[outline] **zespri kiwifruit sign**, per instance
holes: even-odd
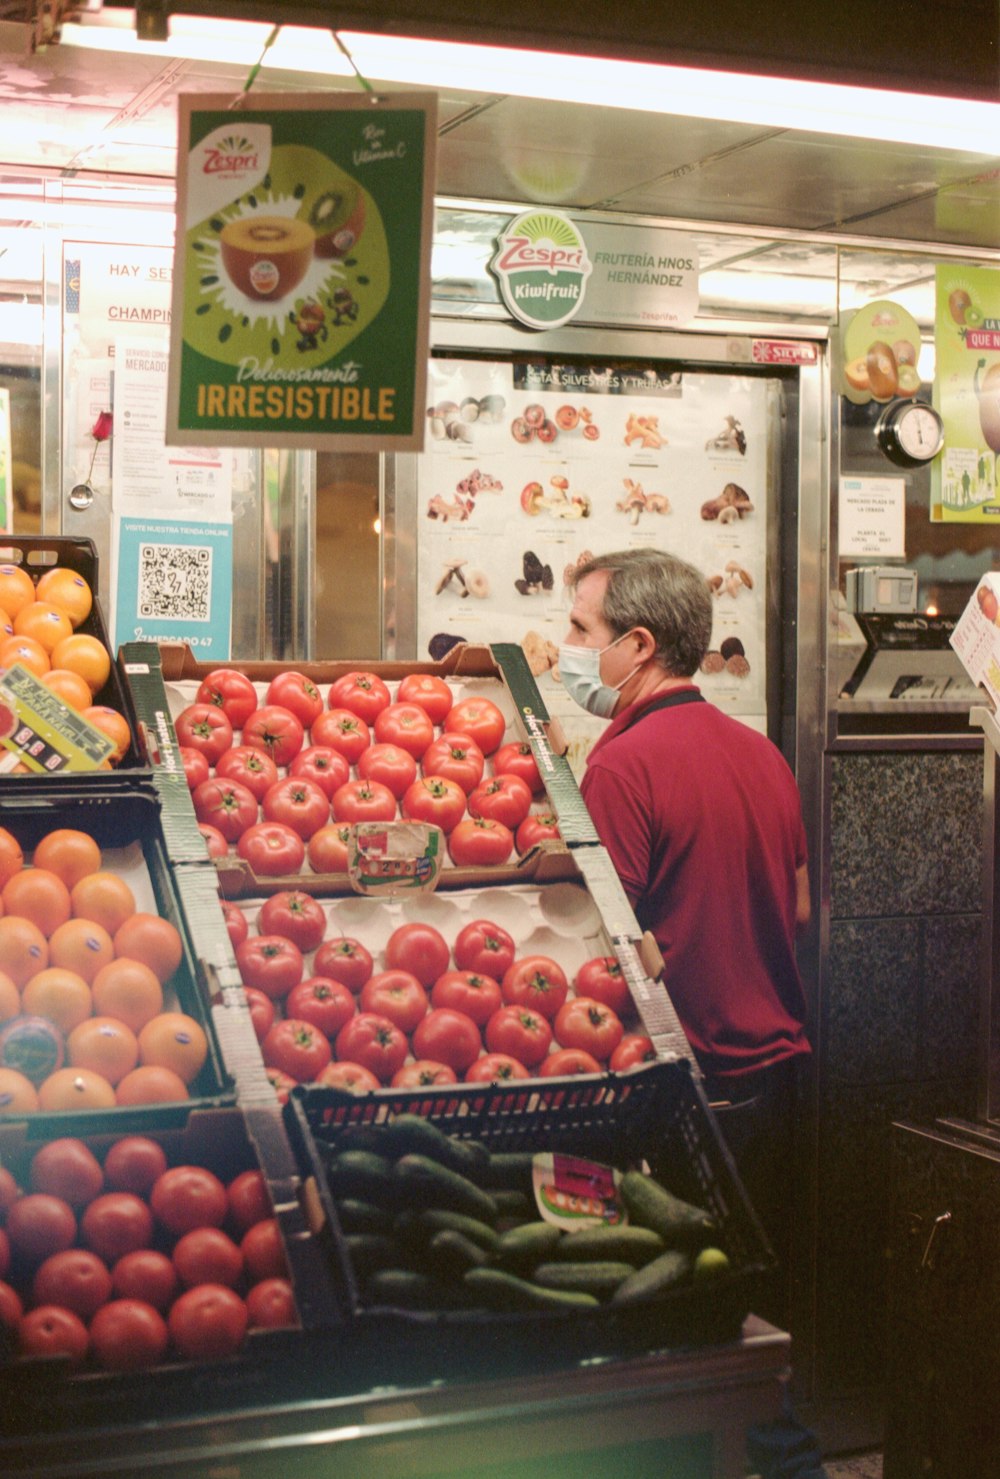
[[[423,445],[436,100],[432,93],[401,96],[257,95],[234,109],[231,96],[181,96],[179,109],[178,222],[175,252],[166,442],[172,445],[257,446],[355,451],[419,451]]]

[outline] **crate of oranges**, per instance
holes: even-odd
[[[145,764],[137,740],[137,727],[130,696],[113,659],[97,595],[98,557],[92,540],[73,537],[19,537],[0,534],[0,671],[18,664],[40,680],[68,710],[78,713],[114,742],[108,766],[136,767]],[[3,775],[25,773],[27,766],[3,770]]]

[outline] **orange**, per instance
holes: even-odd
[[[118,1105],[134,1105],[139,1104],[183,1101],[189,1097],[188,1089],[183,1079],[171,1069],[154,1065],[142,1065],[129,1072],[116,1086],[116,1097]]]
[[[46,571],[39,580],[36,589],[37,598],[50,603],[64,611],[69,618],[74,629],[86,619],[92,609],[93,599],[91,588],[85,579],[75,571],[65,567],[55,566]]]
[[[52,665],[61,668],[67,668],[77,673],[87,681],[92,693],[96,693],[107,682],[111,668],[111,657],[99,638],[87,634],[75,633],[65,637],[52,651]]]
[[[177,969],[183,957],[183,942],[180,932],[172,922],[157,915],[137,911],[119,928],[114,937],[115,954],[145,963],[154,973],[161,983],[165,983]]]
[[[29,574],[19,566],[3,563],[0,567],[0,608],[13,620],[22,607],[36,599],[35,586]]]
[[[44,1080],[38,1091],[38,1108],[45,1112],[94,1108],[101,1109],[114,1107],[116,1103],[115,1091],[112,1085],[99,1074],[84,1068],[65,1067],[55,1071]]]
[[[47,602],[33,601],[22,607],[14,619],[14,631],[17,636],[30,637],[38,641],[50,656],[56,646],[66,638],[72,635],[72,625],[68,617],[63,611]]]
[[[86,1069],[99,1074],[114,1086],[129,1072],[137,1066],[139,1050],[135,1033],[124,1023],[109,1016],[96,1016],[87,1019],[76,1026],[68,1035],[66,1043],[68,1061],[71,1066]]]
[[[136,910],[135,897],[129,885],[118,875],[103,869],[80,879],[72,888],[70,894],[73,915],[91,920],[102,925],[112,937],[120,927]]]
[[[21,1012],[21,1003],[20,992],[11,977],[4,972],[0,972],[0,1022],[4,1022]]]
[[[0,1067],[0,1115],[14,1116],[36,1112],[39,1107],[38,1095],[30,1080],[16,1070]]]
[[[0,827],[0,890],[8,879],[22,868],[24,861],[22,848],[14,835],[5,828]]]
[[[102,861],[101,851],[95,840],[87,833],[72,828],[58,828],[46,834],[37,844],[33,853],[33,861],[36,866],[45,868],[59,876],[70,890],[82,877],[100,870]]]
[[[108,758],[113,765],[119,763],[126,753],[131,742],[131,731],[127,720],[116,710],[107,706],[97,706],[89,705],[81,711],[83,718],[99,729],[113,741],[115,748]]]
[[[183,1012],[164,1012],[155,1017],[140,1030],[138,1037],[141,1063],[171,1068],[188,1084],[196,1077],[207,1057],[208,1042],[205,1032],[195,1019]]]
[[[48,967],[35,973],[24,985],[22,993],[22,1007],[27,1014],[45,1017],[65,1034],[89,1017],[92,1011],[92,990],[85,980],[74,972],[60,967]]]
[[[89,706],[92,696],[89,686],[81,676],[67,669],[52,669],[47,673],[42,675],[42,682],[68,707],[81,711]]]
[[[152,969],[141,961],[122,957],[105,965],[97,972],[92,985],[94,1008],[100,1014],[117,1019],[137,1033],[163,1010],[163,994],[160,981]]]
[[[1,894],[6,915],[18,915],[32,921],[46,937],[71,917],[70,893],[64,882],[54,873],[39,867],[23,868],[5,884]]]
[[[49,956],[48,943],[43,933],[31,921],[12,915],[0,916],[0,967],[14,982],[19,988],[23,988],[30,978],[47,967]]]
[[[55,930],[49,939],[49,966],[64,968],[74,972],[91,985],[101,968],[113,961],[115,953],[112,938],[102,926],[90,920],[72,918]]]
[[[42,677],[52,668],[48,652],[35,638],[15,635],[4,639],[0,644],[0,669],[5,669],[18,664],[24,666],[37,677]]]

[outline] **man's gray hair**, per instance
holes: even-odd
[[[574,571],[573,586],[590,573],[605,571],[609,577],[603,601],[603,617],[616,638],[639,626],[649,629],[657,644],[657,658],[671,677],[691,677],[697,670],[710,645],[713,615],[711,594],[705,576],[689,563],[664,551],[648,547],[618,551],[592,557]]]

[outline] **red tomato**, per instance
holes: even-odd
[[[285,708],[292,712],[307,730],[324,709],[324,703],[317,687],[307,676],[294,669],[281,674],[271,681],[265,695],[265,705],[273,705]]]
[[[210,765],[209,761],[202,751],[193,747],[181,744],[178,749],[189,789],[193,791],[197,785],[209,779],[210,773]]]
[[[179,1280],[187,1289],[197,1284],[213,1282],[235,1287],[241,1280],[244,1269],[244,1258],[239,1246],[219,1227],[194,1228],[182,1235],[174,1246],[172,1258]]]
[[[265,1066],[265,1075],[273,1087],[279,1104],[283,1104],[287,1102],[290,1091],[297,1087],[297,1080],[275,1068]]]
[[[150,1246],[154,1230],[153,1217],[149,1207],[143,1199],[130,1192],[108,1192],[94,1199],[83,1212],[80,1223],[80,1234],[84,1244],[107,1263],[112,1265],[123,1254]]]
[[[257,928],[261,933],[282,935],[295,943],[303,954],[311,952],[322,942],[326,929],[326,914],[321,904],[312,896],[296,890],[282,890],[267,899],[261,907],[257,920]]]
[[[336,1055],[339,1060],[357,1063],[371,1072],[383,1083],[388,1083],[406,1058],[408,1051],[407,1037],[393,1022],[379,1014],[360,1012],[350,1019],[336,1036]]]
[[[379,1090],[382,1086],[378,1078],[362,1065],[346,1061],[335,1061],[328,1065],[321,1073],[316,1081],[320,1085],[340,1089],[346,1092],[361,1094]]]
[[[550,1053],[541,1063],[538,1074],[542,1077],[566,1077],[602,1073],[602,1066],[591,1054],[578,1049],[566,1048]]]
[[[624,1035],[610,1057],[609,1066],[613,1072],[624,1072],[649,1062],[655,1061],[657,1056],[652,1040],[647,1035],[634,1033]]]
[[[417,1059],[402,1066],[393,1077],[390,1087],[400,1089],[421,1088],[436,1085],[454,1084],[458,1081],[454,1070],[444,1064],[426,1059]]]
[[[258,1169],[249,1169],[236,1175],[226,1188],[231,1220],[240,1233],[244,1233],[257,1222],[274,1214],[264,1174]]]
[[[418,922],[411,922],[397,927],[390,936],[386,944],[385,959],[387,967],[401,969],[415,975],[425,988],[429,989],[440,975],[448,968],[450,960],[450,950],[444,937],[434,926]]]
[[[43,1145],[33,1156],[29,1173],[30,1191],[47,1193],[62,1199],[77,1209],[85,1205],[102,1191],[104,1184],[104,1174],[96,1157],[83,1141],[74,1137],[60,1137]]]
[[[464,1076],[464,1082],[481,1082],[497,1084],[530,1077],[527,1068],[519,1061],[508,1054],[500,1053],[487,1053],[476,1060],[469,1068]]]
[[[335,680],[328,692],[328,705],[331,710],[339,708],[352,712],[364,721],[366,725],[371,725],[380,711],[391,703],[390,691],[382,679],[375,673],[364,671],[352,671]]]
[[[287,1017],[274,1024],[261,1045],[265,1065],[276,1068],[301,1083],[311,1082],[332,1058],[332,1048],[326,1036],[309,1021]]]
[[[389,1019],[405,1033],[410,1034],[428,1011],[429,1004],[427,992],[417,977],[402,969],[390,969],[372,975],[362,988],[359,1001],[361,1011],[378,1014]]]
[[[558,820],[553,812],[529,814],[516,830],[515,841],[518,852],[523,854],[546,839],[560,839],[561,835],[558,824]]]
[[[281,934],[251,936],[236,950],[236,958],[244,984],[261,990],[274,1000],[282,999],[302,978],[304,961],[301,950],[290,940]]]
[[[10,1269],[11,1259],[10,1243],[5,1231],[0,1226],[0,1279],[6,1279]]]
[[[468,799],[469,813],[475,817],[482,817],[501,822],[513,831],[522,823],[529,813],[531,802],[531,790],[519,776],[508,774],[496,776],[489,780],[482,782],[470,794]]]
[[[466,970],[444,971],[434,983],[431,994],[431,1005],[436,1008],[447,1008],[462,1012],[473,1020],[479,1027],[483,1027],[496,1010],[502,1005],[500,984],[493,977]]]
[[[67,1309],[53,1305],[42,1305],[23,1315],[18,1328],[18,1347],[21,1354],[31,1356],[64,1356],[73,1365],[80,1365],[90,1348],[88,1330],[79,1317]]]
[[[299,1322],[291,1283],[285,1278],[268,1278],[254,1285],[247,1293],[246,1300],[250,1328],[281,1328],[297,1326]]]
[[[207,852],[210,859],[228,857],[229,851],[229,843],[218,828],[207,823],[198,822],[198,830],[205,842]]]
[[[6,1215],[16,1199],[21,1195],[21,1189],[13,1175],[6,1167],[0,1166],[0,1224],[4,1221]]]
[[[335,821],[349,825],[357,822],[392,821],[397,817],[397,800],[390,789],[376,781],[356,780],[347,782],[334,793],[330,804]]]
[[[356,764],[360,756],[370,743],[370,733],[368,725],[360,716],[345,708],[333,708],[318,718],[312,726],[311,737],[314,744],[331,748],[342,754],[349,764]]]
[[[234,744],[233,726],[221,708],[209,704],[195,703],[182,710],[173,721],[179,745],[201,751],[211,766],[215,764],[224,752]]]
[[[282,823],[265,821],[256,823],[247,829],[240,838],[236,846],[239,857],[246,861],[258,876],[280,876],[298,873],[302,868],[305,858],[305,842],[293,829]]]
[[[310,1023],[328,1038],[333,1038],[357,1009],[357,1004],[350,990],[343,983],[324,976],[314,976],[300,982],[292,989],[286,1000],[284,1009],[287,1016]]]
[[[221,905],[224,919],[231,943],[234,949],[246,938],[249,932],[249,925],[245,914],[232,900],[221,900]]]
[[[512,741],[500,746],[494,756],[493,767],[495,775],[514,774],[527,784],[533,795],[540,795],[544,790],[544,784],[531,745],[524,741]]]
[[[454,956],[456,964],[461,970],[468,970],[500,980],[513,963],[516,953],[516,946],[513,938],[506,930],[489,920],[477,919],[464,926],[456,938],[454,945]]]
[[[70,1248],[76,1240],[77,1225],[73,1210],[65,1200],[46,1193],[29,1193],[18,1198],[7,1212],[6,1229],[13,1255],[32,1267],[37,1266],[52,1254]]]
[[[225,1185],[210,1169],[194,1165],[179,1165],[170,1168],[159,1177],[151,1189],[149,1198],[150,1206],[157,1220],[168,1232],[179,1235],[201,1226],[221,1226],[229,1209]]]
[[[216,828],[228,842],[237,842],[248,829],[258,821],[258,803],[256,797],[239,781],[210,779],[197,787],[191,796],[198,820]]]
[[[150,1137],[139,1135],[128,1135],[118,1140],[109,1147],[104,1160],[104,1176],[109,1189],[127,1191],[140,1195],[146,1194],[157,1178],[167,1167],[167,1158],[161,1145]]]
[[[114,1265],[111,1272],[114,1293],[120,1298],[139,1299],[147,1302],[163,1313],[169,1308],[176,1294],[178,1282],[176,1271],[171,1260],[166,1254],[154,1249],[140,1249],[123,1255]]]
[[[186,1291],[172,1305],[168,1318],[168,1328],[171,1341],[182,1357],[195,1360],[218,1359],[234,1354],[241,1346],[247,1329],[248,1317],[245,1303],[233,1290],[224,1285],[203,1284]]]
[[[254,1224],[243,1236],[240,1246],[243,1253],[248,1278],[255,1283],[266,1278],[288,1276],[287,1260],[277,1218],[269,1217]]]
[[[261,804],[262,814],[265,820],[284,823],[306,841],[323,825],[330,820],[330,799],[320,785],[306,777],[288,776],[275,782],[266,793]]]
[[[584,963],[577,972],[573,984],[574,994],[592,998],[611,1008],[619,1016],[626,1014],[632,1007],[631,993],[618,960],[613,955],[593,958]]]
[[[0,1282],[0,1331],[16,1331],[23,1314],[23,1302],[20,1296],[12,1286],[5,1282]]]
[[[376,743],[369,746],[360,756],[357,763],[358,776],[362,779],[376,782],[387,787],[398,802],[417,777],[417,762],[411,754],[396,744]]]
[[[266,705],[254,711],[243,726],[241,737],[242,743],[260,750],[271,758],[277,767],[287,766],[302,749],[304,741],[304,729],[300,720],[289,710],[279,705]]]
[[[426,711],[417,704],[391,703],[379,713],[374,722],[374,734],[377,741],[394,744],[405,750],[418,760],[422,757],[434,738],[434,726]]]
[[[240,745],[227,750],[216,763],[215,774],[217,779],[236,781],[246,788],[259,802],[270,788],[278,779],[278,769],[273,759],[261,749],[248,745]]]
[[[349,824],[330,823],[318,829],[309,840],[307,847],[307,856],[312,870],[318,874],[343,873],[347,871],[348,863],[348,840],[350,835]]]
[[[109,1370],[131,1371],[157,1365],[165,1355],[169,1342],[168,1327],[161,1313],[153,1304],[142,1299],[126,1297],[111,1301],[98,1311],[91,1322],[89,1331],[92,1351],[99,1365]]]
[[[433,724],[439,726],[443,725],[453,704],[453,692],[446,681],[434,675],[413,673],[405,676],[401,682],[397,691],[397,701],[410,704],[416,704],[425,709]]]
[[[412,1036],[414,1058],[424,1058],[445,1064],[457,1074],[463,1074],[480,1054],[482,1043],[479,1027],[473,1020],[462,1012],[448,1008],[434,1008],[420,1021]]]
[[[456,867],[469,867],[498,866],[507,862],[514,849],[514,835],[510,828],[500,821],[481,817],[469,817],[459,822],[448,837],[448,854]]]
[[[485,766],[485,758],[479,747],[469,736],[448,731],[433,741],[422,756],[422,768],[424,776],[442,776],[460,786],[467,796],[482,780]]]
[[[331,797],[336,789],[350,779],[350,766],[345,756],[330,745],[314,744],[302,750],[289,765],[289,776],[310,779],[322,788],[327,797]]]
[[[580,1048],[603,1062],[607,1061],[623,1037],[623,1026],[616,1013],[600,1002],[586,997],[574,997],[565,1003],[556,1016],[554,1026],[557,1039],[563,1048]]]
[[[569,986],[566,975],[556,961],[544,955],[529,955],[516,960],[503,977],[501,986],[504,1002],[517,1006],[524,1006],[540,1013],[549,1021],[554,1019],[567,997]],[[576,1046],[562,1042],[563,1046]]]
[[[483,696],[470,696],[455,704],[449,714],[449,728],[455,732],[469,735],[478,745],[484,755],[490,755],[500,747],[506,727],[506,719],[501,710],[489,699]]]
[[[195,696],[197,702],[214,705],[222,709],[235,731],[239,731],[257,707],[258,699],[254,685],[247,676],[233,669],[223,668],[211,671],[200,685]]]
[[[529,1068],[537,1065],[548,1053],[552,1040],[552,1031],[548,1020],[540,1013],[524,1006],[506,1005],[493,1014],[485,1028],[485,1040],[488,1051],[508,1054]]]
[[[276,1013],[275,1002],[257,987],[243,987],[249,1009],[253,1028],[258,1042],[262,1042],[274,1021]]]
[[[32,1298],[36,1305],[54,1304],[69,1309],[86,1322],[112,1295],[112,1278],[105,1263],[92,1251],[80,1248],[71,1248],[52,1255],[43,1261],[35,1273],[32,1283]]]
[[[400,804],[400,811],[404,818],[436,825],[447,835],[455,828],[465,813],[466,797],[460,786],[442,776],[432,775],[416,779],[405,793]]]
[[[373,961],[371,954],[361,942],[352,937],[340,936],[327,939],[315,954],[314,967],[318,975],[329,977],[346,985],[356,996],[372,973]]]

